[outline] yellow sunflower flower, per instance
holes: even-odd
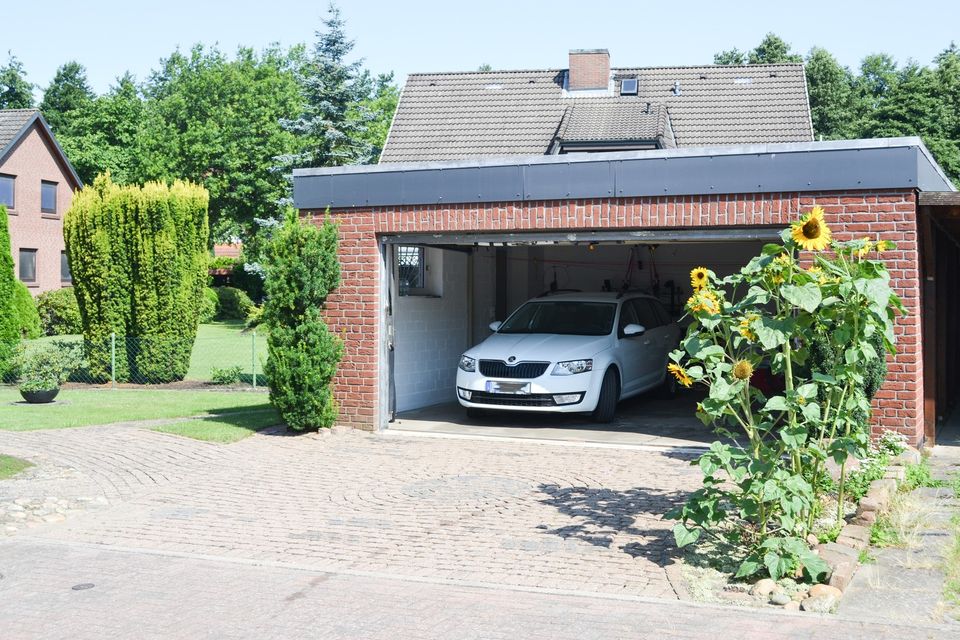
[[[752,377],[754,370],[752,364],[746,360],[738,360],[733,367],[733,376],[739,380],[748,380]]]
[[[669,373],[673,375],[681,385],[688,388],[692,386],[693,380],[687,373],[684,368],[677,364],[671,362],[667,368]]]
[[[716,295],[712,292],[705,289],[701,289],[693,294],[687,302],[688,309],[694,312],[702,311],[710,314],[715,315],[720,313],[720,302]]]
[[[782,253],[774,259],[776,263],[783,266],[787,266],[791,263],[791,259],[789,255],[785,253]]]
[[[751,314],[740,320],[738,331],[741,336],[752,342],[756,342],[758,338],[755,332],[751,329],[750,325],[759,317],[755,314]]]
[[[805,250],[814,251],[822,251],[830,245],[832,233],[823,218],[823,209],[816,205],[809,213],[798,221],[793,223],[791,233],[793,240]]]
[[[705,267],[697,267],[691,270],[690,277],[691,285],[694,291],[698,291],[706,287],[708,283],[708,271]]]
[[[826,275],[823,271],[821,267],[814,265],[807,269],[808,273],[812,275],[816,279],[818,283],[822,285],[827,283],[828,279]]]
[[[862,260],[869,254],[873,247],[869,237],[863,237],[864,245],[859,249],[856,252],[857,257]]]
[[[897,246],[891,241],[885,240],[881,240],[877,242],[875,249],[879,252],[891,250]]]

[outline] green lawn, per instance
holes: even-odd
[[[242,371],[242,382],[249,384],[252,382],[253,369],[255,360],[258,386],[265,385],[263,367],[267,357],[267,343],[266,336],[262,328],[258,328],[255,340],[252,332],[243,332],[244,322],[237,320],[225,320],[200,325],[194,345],[186,380],[210,381],[213,367],[224,369],[239,366]],[[42,337],[39,341],[61,340],[71,342],[83,340],[81,335]]]
[[[231,416],[222,416],[199,418],[156,427],[155,431],[163,432],[210,442],[225,443],[231,443],[242,439],[263,428],[276,425],[281,422],[277,413],[274,409],[263,409],[261,410],[251,410]]]
[[[21,398],[15,387],[0,387],[0,430],[17,431],[74,427],[123,421],[187,417],[208,413],[220,415],[239,414],[270,409],[267,396],[258,392],[199,391],[155,389],[65,389],[60,392],[56,403],[47,405],[30,405],[20,402]]]
[[[242,332],[244,325],[243,321],[218,321],[200,326],[192,354],[186,380],[211,380],[211,369],[215,367],[223,369],[238,366],[243,370],[245,382],[251,382],[254,363],[254,343],[253,332]],[[258,384],[264,384],[263,375],[263,365],[267,356],[267,345],[266,336],[259,330],[255,340],[256,352],[256,371],[258,375]]]
[[[11,477],[32,466],[30,462],[11,456],[0,454],[0,480],[6,479]]]

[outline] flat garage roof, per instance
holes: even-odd
[[[914,188],[923,191],[955,191],[951,182],[918,137],[755,145],[547,156],[499,158],[453,162],[365,165],[294,170],[294,204],[299,209],[351,208],[384,206],[630,197]]]

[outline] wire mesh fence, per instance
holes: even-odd
[[[22,342],[23,350],[46,349],[71,350],[77,355],[77,364],[68,377],[68,383],[96,385],[168,385],[186,387],[219,386],[244,386],[254,388],[266,388],[267,384],[264,374],[267,346],[265,335],[252,331],[243,331],[231,325],[202,325],[195,339],[176,335],[126,336],[111,334],[100,340],[90,340],[78,335],[47,337]]]

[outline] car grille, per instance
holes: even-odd
[[[530,394],[522,395],[491,393],[487,392],[473,391],[471,395],[470,402],[480,404],[508,406],[537,407],[551,407],[556,406],[552,394]]]
[[[496,378],[525,379],[529,379],[536,378],[544,374],[550,362],[521,362],[509,367],[505,362],[497,360],[480,360],[479,364],[480,372],[484,376]]]

